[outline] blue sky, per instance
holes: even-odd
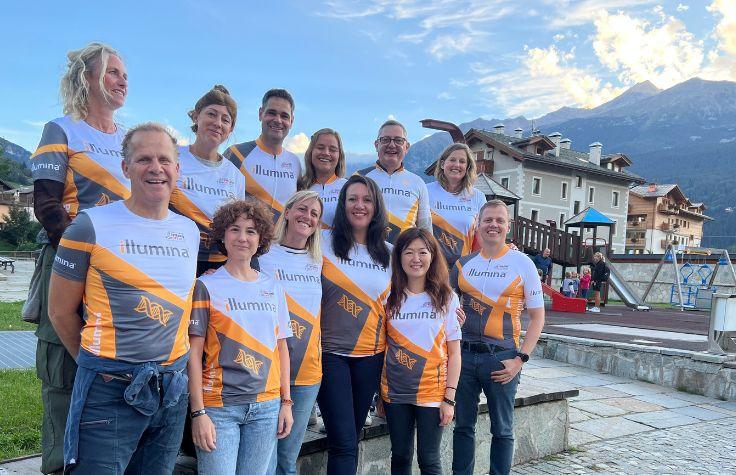
[[[65,53],[92,41],[104,41],[120,51],[129,73],[129,92],[126,104],[116,117],[127,126],[150,120],[168,123],[185,140],[192,140],[187,112],[199,97],[215,83],[224,84],[239,103],[239,118],[231,143],[254,139],[260,130],[256,115],[262,93],[273,86],[291,90],[297,103],[289,147],[299,152],[306,147],[306,137],[322,126],[340,130],[348,152],[370,154],[378,125],[391,116],[407,124],[412,142],[430,133],[417,122],[430,117],[461,123],[480,117],[538,116],[566,105],[592,107],[611,99],[635,83],[648,79],[663,89],[694,76],[736,80],[736,0],[658,2],[645,0],[441,0],[217,1],[134,1],[120,2],[43,1],[6,3],[3,7],[0,86],[0,135],[33,151],[39,139],[43,123],[61,114],[57,84],[65,66]]]

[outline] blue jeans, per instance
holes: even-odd
[[[475,455],[475,426],[477,421],[479,397],[481,390],[486,394],[488,411],[491,427],[492,440],[490,454],[490,475],[509,474],[512,462],[514,444],[513,429],[513,415],[516,390],[520,379],[520,373],[511,381],[504,385],[491,380],[491,372],[502,369],[502,360],[511,359],[516,356],[516,350],[511,349],[492,353],[478,353],[462,350],[462,367],[456,395],[455,426],[453,436],[453,459],[452,468],[455,475],[473,475]]]
[[[278,440],[277,445],[277,449],[273,453],[269,469],[269,473],[297,475],[296,463],[306,431],[310,415],[315,403],[320,386],[320,382],[314,385],[304,386],[296,386],[292,385],[290,390],[291,398],[294,403],[292,407],[292,413],[294,421],[290,434],[286,438]]]
[[[77,474],[151,474],[170,475],[173,471],[182,437],[188,402],[187,394],[183,394],[176,405],[168,408],[161,408],[151,416],[145,416],[124,401],[123,394],[129,382],[113,379],[107,382],[99,374],[92,383],[82,413],[79,431],[78,460],[70,473]]]
[[[203,475],[233,475],[237,474],[260,475],[269,474],[269,466],[272,453],[275,449],[278,418],[281,402],[279,398],[267,401],[220,407],[208,407],[206,410],[215,427],[216,439],[216,449],[209,453],[197,447],[198,474]]]
[[[440,451],[443,429],[440,425],[439,408],[418,406],[410,404],[384,403],[391,443],[391,475],[411,475],[414,446],[415,426],[416,428],[417,450],[417,456],[419,468],[422,475],[442,475]]]
[[[349,475],[357,473],[358,443],[367,414],[374,395],[378,389],[384,358],[384,353],[363,357],[352,357],[323,353],[323,378],[318,397],[318,402],[327,433],[328,445],[328,454],[327,475]]]

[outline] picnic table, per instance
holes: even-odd
[[[11,273],[14,273],[14,264],[15,260],[10,258],[0,256],[0,267],[1,267],[5,270],[7,270],[9,266],[11,270]]]

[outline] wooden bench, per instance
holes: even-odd
[[[14,273],[14,263],[15,261],[13,259],[4,257],[0,257],[0,267],[1,267],[5,270],[7,270],[9,266],[11,270],[11,273]]]

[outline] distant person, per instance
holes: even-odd
[[[257,139],[253,141],[232,145],[224,154],[241,172],[245,176],[246,188],[246,195],[251,196],[261,201],[271,209],[274,224],[283,212],[285,201],[297,190],[297,182],[301,174],[301,165],[297,156],[282,146],[293,124],[295,104],[291,94],[283,89],[271,89],[264,94],[258,116],[261,123],[261,133]]]
[[[605,258],[602,253],[596,252],[593,256],[593,260],[594,264],[591,279],[591,288],[593,292],[594,306],[588,310],[594,313],[600,313],[600,295],[604,283],[607,283],[609,277],[610,271],[605,261]]]
[[[477,177],[475,160],[468,146],[459,142],[447,147],[440,156],[435,167],[434,175],[437,180],[427,185],[431,212],[433,233],[440,245],[449,268],[453,266],[458,257],[471,253],[476,230],[478,211],[486,201],[484,194],[474,187]]]
[[[245,178],[236,167],[219,153],[218,148],[227,140],[235,126],[237,115],[237,105],[225,87],[221,85],[216,85],[199,99],[189,115],[193,123],[191,129],[196,135],[195,141],[190,146],[179,146],[179,153],[181,172],[171,199],[171,207],[174,211],[195,221],[200,231],[200,246],[197,275],[201,275],[207,269],[220,267],[227,259],[219,250],[217,244],[208,237],[214,213],[221,205],[236,199],[243,199],[245,195]]]
[[[573,297],[574,288],[574,284],[572,278],[572,273],[568,271],[569,272],[565,272],[565,277],[562,284],[561,290],[564,296],[569,297]]]
[[[344,177],[346,169],[346,159],[340,135],[332,129],[325,128],[319,130],[312,135],[309,145],[304,155],[304,174],[300,179],[298,188],[302,190],[311,189],[319,194],[324,208],[321,219],[325,228],[332,228],[338,197],[343,186],[347,181]]]
[[[507,206],[501,200],[490,200],[480,209],[478,233],[481,251],[459,258],[449,280],[460,296],[467,319],[462,332],[462,368],[456,394],[456,420],[453,439],[453,474],[468,475],[474,473],[475,451],[475,435],[478,412],[479,394],[483,391],[487,399],[492,439],[490,450],[490,474],[508,474],[512,463],[514,443],[513,428],[514,401],[522,366],[528,360],[536,345],[544,324],[545,314],[541,285],[532,262],[525,254],[509,248],[505,243],[510,224]],[[520,339],[522,309],[526,306],[530,320],[523,342]]]
[[[122,153],[122,141],[127,129],[114,121],[113,113],[124,105],[128,90],[128,82],[126,68],[119,54],[109,46],[98,43],[91,43],[83,48],[67,53],[68,62],[61,82],[60,93],[64,116],[53,120],[45,125],[40,142],[30,161],[34,182],[34,213],[48,237],[37,262],[42,271],[41,279],[39,323],[37,330],[36,368],[41,384],[43,410],[41,436],[41,472],[46,474],[63,471],[63,437],[77,364],[64,347],[48,317],[48,286],[57,247],[64,232],[80,211],[128,198],[130,194],[130,184],[121,167]]]
[[[580,297],[587,300],[590,286],[591,282],[591,271],[589,267],[585,267],[583,270],[583,275],[581,276],[579,285],[580,291]]]
[[[63,234],[54,263],[49,298],[50,318],[60,338],[78,365],[64,441],[66,470],[83,474],[114,473],[171,474],[179,451],[187,408],[187,382],[186,367],[189,351],[186,329],[189,324],[199,238],[197,227],[192,221],[167,210],[179,170],[176,141],[162,125],[147,123],[131,129],[123,140],[123,169],[131,184],[131,198],[81,212]],[[84,324],[78,311],[83,302]]]
[[[578,274],[576,271],[572,271],[571,276],[573,287],[572,289],[574,298],[579,296],[580,287],[579,289],[580,283],[580,279]]]
[[[551,272],[553,262],[550,256],[551,252],[549,248],[545,248],[542,253],[539,253],[532,258],[536,268],[542,270],[542,282],[546,282]]]
[[[387,241],[393,243],[401,231],[416,226],[432,231],[432,224],[429,205],[427,186],[420,177],[404,168],[403,160],[410,146],[405,128],[400,122],[393,120],[387,120],[379,129],[377,138],[374,143],[378,156],[378,160],[374,166],[357,171],[356,174],[368,177],[375,181],[381,190],[388,214],[388,234]]]

